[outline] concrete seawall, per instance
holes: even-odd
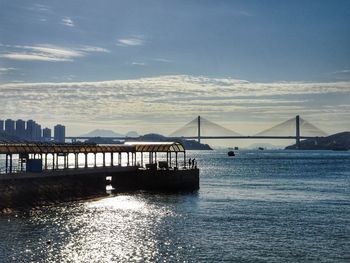
[[[118,191],[141,190],[151,190],[168,192],[181,191],[194,191],[199,189],[199,169],[185,170],[162,170],[140,169],[132,167],[107,167],[70,169],[51,171],[45,171],[41,173],[28,173],[0,175],[0,209],[11,207],[23,207],[30,206],[34,204],[49,204],[72,200],[83,199],[106,195],[106,185],[111,184]],[[105,179],[109,177],[111,181]]]
[[[117,190],[141,190],[164,191],[194,191],[199,189],[199,169],[183,170],[161,170],[141,169],[134,172],[128,173],[121,173],[113,175],[111,185]]]

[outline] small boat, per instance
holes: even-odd
[[[258,147],[258,150],[264,150],[264,148],[262,147]]]
[[[234,147],[234,150],[239,150],[239,147]]]
[[[235,156],[235,155],[234,151],[228,151],[227,155],[228,153],[228,156],[233,157],[231,156]]]

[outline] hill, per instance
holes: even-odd
[[[117,133],[111,130],[100,129],[96,129],[88,133],[80,135],[80,137],[125,137],[123,136],[132,137],[136,137],[140,136],[135,131],[131,131],[126,134]]]
[[[178,138],[174,140],[177,141],[183,144],[186,150],[212,150],[212,148],[207,144],[201,144],[194,140],[185,140],[181,138]],[[157,141],[161,142],[164,141],[168,141],[170,140],[166,137],[162,135],[156,134],[145,134],[147,135],[140,136],[140,137],[135,140],[138,141]]]
[[[300,149],[305,150],[350,150],[350,132],[343,132],[335,134],[329,136],[320,138],[303,140],[300,144]],[[296,144],[292,144],[294,145],[287,146],[285,149],[296,149]]]

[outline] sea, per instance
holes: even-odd
[[[200,170],[200,188],[199,192],[168,194],[144,192],[116,193],[104,198],[64,203],[52,206],[34,207],[29,210],[0,215],[0,262],[260,262],[350,262],[350,152],[322,151],[242,151],[237,151],[235,157],[227,157],[227,150],[221,151],[189,151],[187,156],[196,159]]]

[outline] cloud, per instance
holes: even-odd
[[[118,39],[118,41],[117,45],[120,46],[140,46],[144,45],[144,40],[140,38],[121,38],[123,39]]]
[[[45,12],[50,12],[51,10],[50,6],[41,4],[34,4],[33,6],[26,8],[29,10],[38,12],[47,13]]]
[[[142,62],[132,62],[131,64],[135,66],[146,66],[146,63]]]
[[[153,61],[165,63],[169,63],[174,62],[172,60],[163,58],[156,58],[152,59]]]
[[[350,73],[350,69],[343,69],[345,70],[340,70],[332,72],[330,73],[333,74],[349,74]]]
[[[30,83],[9,83],[0,85],[0,110],[5,117],[7,115],[51,121],[53,116],[59,121],[69,123],[73,125],[96,125],[93,127],[103,127],[117,125],[129,125],[134,122],[146,129],[150,129],[156,125],[163,127],[161,132],[172,132],[171,128],[182,124],[200,114],[211,120],[221,123],[237,120],[243,123],[272,123],[285,120],[299,114],[307,119],[336,127],[342,123],[350,123],[350,82],[316,83],[255,83],[243,80],[210,78],[201,76],[176,75],[126,80],[120,80],[93,82]],[[241,128],[226,126],[239,132]],[[321,102],[320,97],[325,97]],[[330,101],[330,97],[336,98]]]
[[[107,49],[99,47],[89,46],[85,46],[78,49],[81,51],[90,52],[99,52],[107,53],[111,52]]]
[[[108,50],[103,48],[97,47],[87,46],[71,48],[64,47],[46,44],[41,45],[27,46],[16,45],[12,46],[8,45],[0,45],[6,48],[6,51],[0,53],[0,58],[4,58],[13,60],[32,61],[60,62],[74,61],[74,58],[87,56],[90,52],[109,52]]]
[[[6,73],[7,72],[16,70],[16,68],[8,67],[10,68],[0,68],[0,75],[2,73]]]
[[[61,24],[69,27],[74,27],[75,25],[73,21],[70,17],[64,17],[61,22]]]

